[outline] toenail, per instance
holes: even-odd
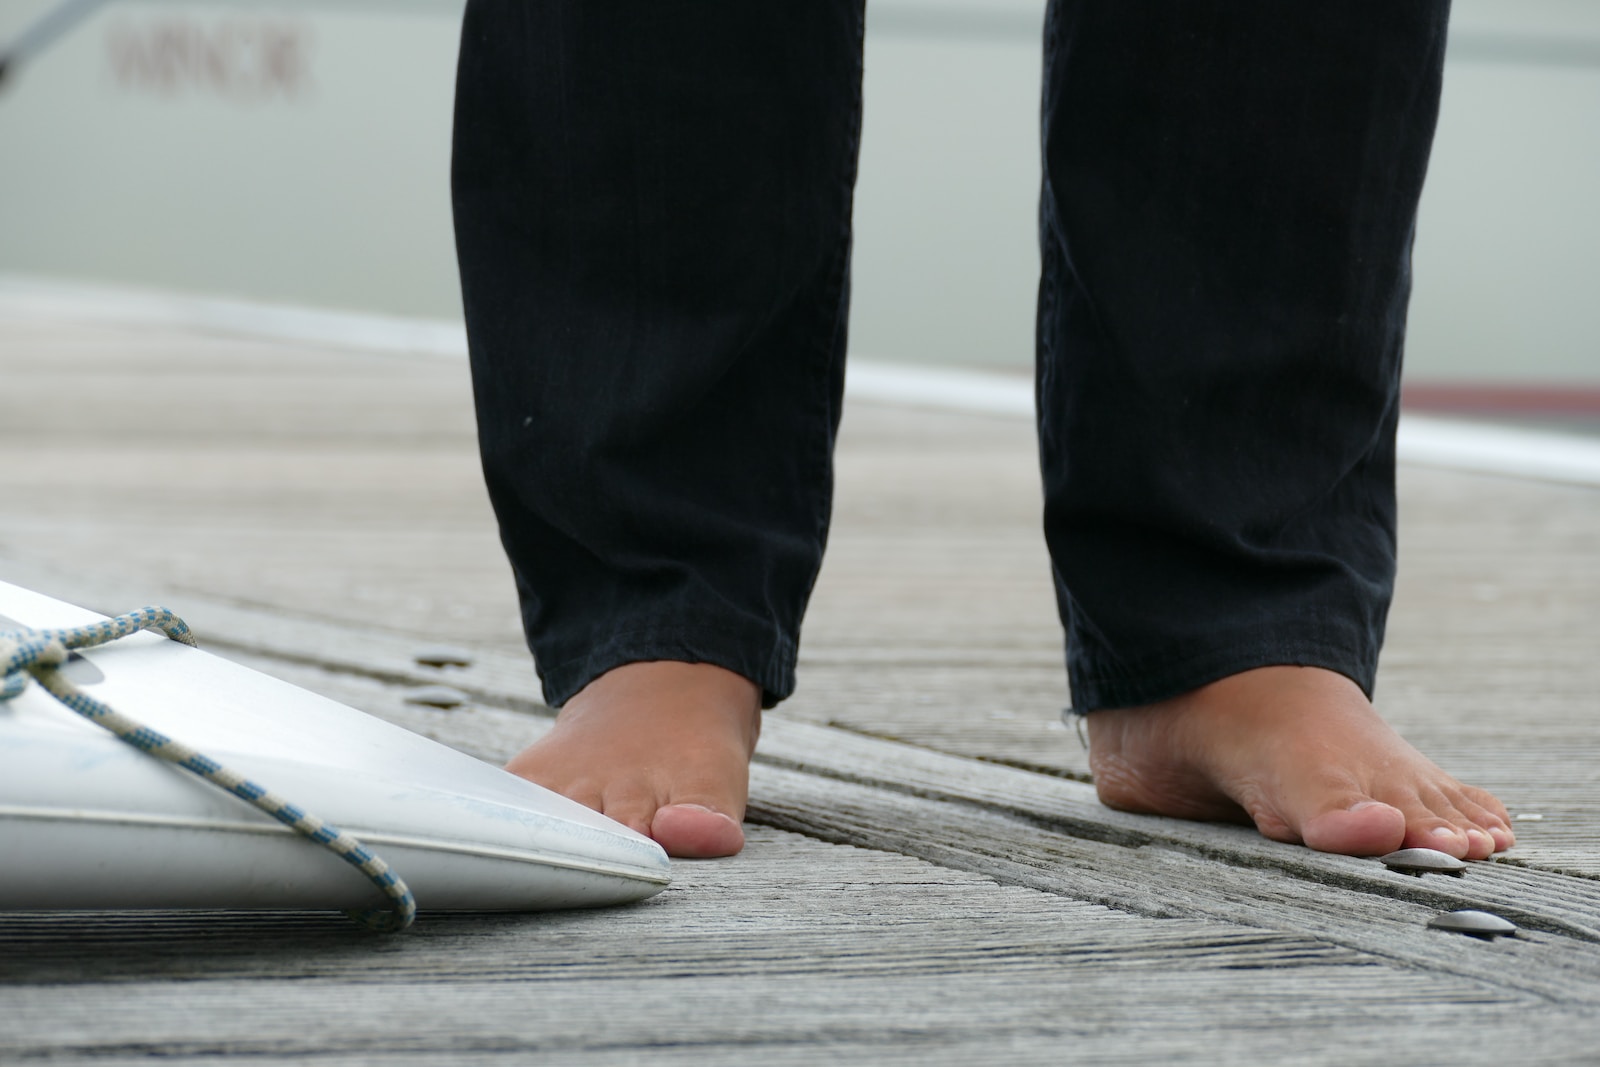
[[[712,814],[718,815],[731,820],[731,817],[720,811],[705,805],[693,803],[676,803],[678,804],[667,805],[674,808],[697,810]]]
[[[1360,801],[1352,805],[1346,810],[1351,811],[1356,811],[1375,806],[1387,806],[1381,802],[1371,799]]]
[[[1448,827],[1437,827],[1431,831],[1431,835],[1437,836],[1460,837],[1459,832],[1452,828]]]

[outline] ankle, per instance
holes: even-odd
[[[737,673],[712,664],[659,660],[626,663],[592,680],[562,708],[557,721],[571,723],[592,717],[648,716],[657,722],[673,722],[698,732],[710,731],[740,738],[748,755],[753,752],[760,732],[762,688]]]

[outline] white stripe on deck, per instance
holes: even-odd
[[[464,358],[467,336],[461,322],[332,310],[10,275],[0,276],[0,316],[161,327],[215,332],[372,351]],[[1600,441],[1574,435],[1405,413],[1399,429],[1398,457],[1405,464],[1600,487]],[[846,396],[853,401],[976,414],[1033,418],[1034,402],[1032,378],[1022,374],[935,367],[852,359],[847,369]]]
[[[1399,426],[1397,452],[1401,463],[1600,487],[1600,441],[1574,435],[1407,413]],[[1030,378],[993,372],[936,368],[852,360],[847,371],[847,397],[863,401],[972,413],[1034,417],[1033,383]]]
[[[1600,487],[1600,440],[1565,434],[1413,414],[1402,415],[1397,443],[1399,461],[1411,464]]]

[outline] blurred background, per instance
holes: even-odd
[[[136,288],[428,320],[448,338],[461,318],[447,193],[451,107],[461,0],[203,0],[188,2],[5,0],[0,6],[0,43],[31,45],[0,84],[0,294],[23,300]],[[1421,216],[1407,362],[1408,405],[1597,431],[1600,426],[1600,315],[1595,310],[1600,242],[1600,5],[1588,0],[1456,0],[1442,115]],[[864,137],[858,197],[853,354],[864,359],[1027,372],[1032,356],[1041,0],[869,0]]]

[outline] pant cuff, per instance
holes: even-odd
[[[547,664],[535,649],[535,660],[547,705],[559,707],[597,677],[617,667],[636,662],[663,661],[712,664],[737,673],[762,688],[762,708],[771,708],[794,692],[797,649],[793,641],[776,633],[735,633],[692,624],[652,624],[620,630],[593,643],[582,655]]]
[[[1331,670],[1353,680],[1370,699],[1373,694],[1378,650],[1358,648],[1348,640],[1290,636],[1275,631],[1245,634],[1205,650],[1177,652],[1132,663],[1095,664],[1087,653],[1069,654],[1068,671],[1074,712],[1087,713],[1098,710],[1139,706],[1169,699],[1229,676],[1251,669],[1270,666],[1307,666]]]

